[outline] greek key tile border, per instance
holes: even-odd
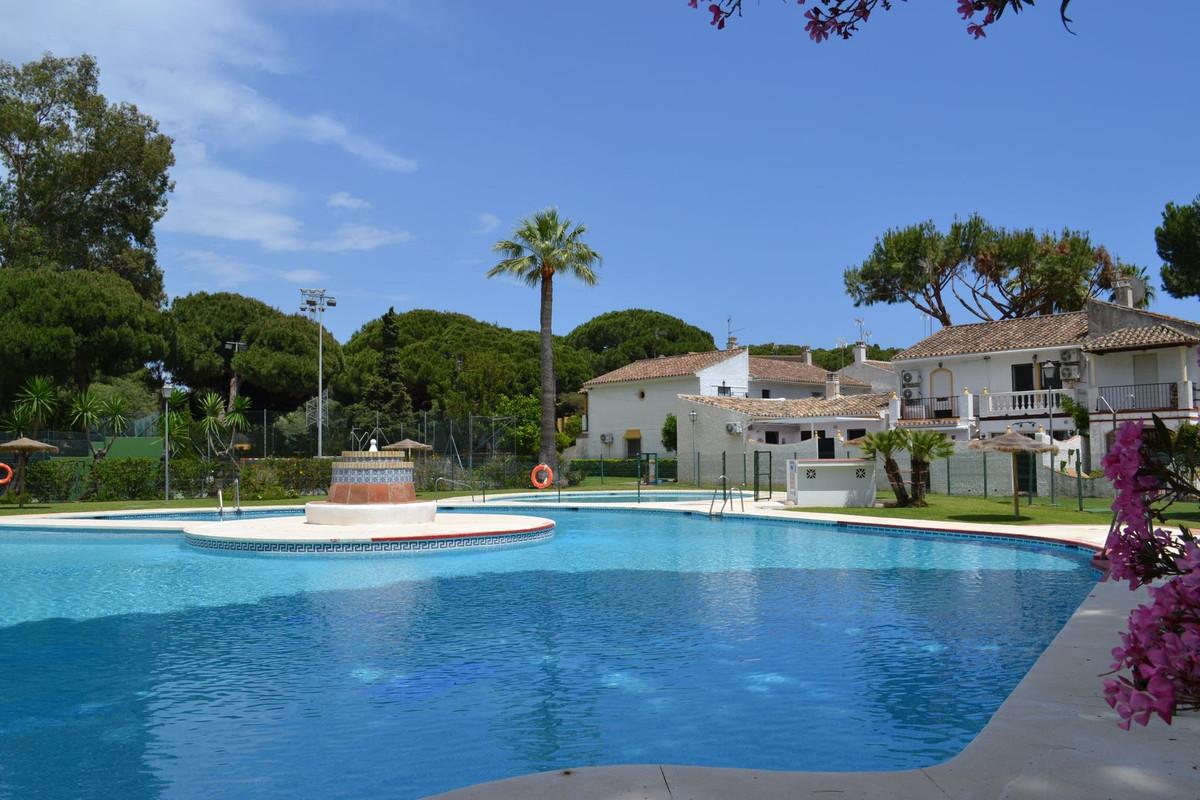
[[[239,552],[297,554],[353,554],[395,552],[410,553],[455,550],[467,548],[491,548],[534,543],[550,539],[556,530],[552,527],[547,529],[519,533],[445,539],[419,539],[379,542],[323,542],[306,543],[284,542],[253,542],[208,538],[185,533],[184,537],[187,544],[203,549]]]

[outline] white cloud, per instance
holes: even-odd
[[[371,203],[365,199],[354,196],[344,191],[339,191],[330,196],[326,202],[326,206],[332,208],[338,208],[354,210],[359,210],[366,209],[371,207]]]
[[[280,270],[249,263],[223,254],[205,250],[185,250],[168,256],[181,264],[191,273],[198,276],[200,280],[196,285],[226,290],[236,289],[247,284],[280,281],[298,285],[323,282],[327,276],[318,270],[306,268]]]
[[[478,234],[485,234],[493,232],[499,228],[501,224],[500,218],[493,213],[484,211],[478,215],[479,227],[472,232]]]
[[[329,239],[314,239],[289,209],[296,197],[289,187],[232,169],[224,156],[235,151],[252,151],[287,141],[332,146],[388,172],[412,172],[418,163],[394,151],[389,145],[355,130],[330,114],[291,110],[252,87],[249,82],[262,75],[285,75],[296,68],[282,38],[260,19],[263,7],[245,0],[173,0],[151,4],[138,0],[106,0],[101,9],[91,0],[47,0],[6,6],[0,30],[0,58],[18,63],[38,58],[46,50],[63,56],[86,52],[96,56],[100,69],[102,90],[110,99],[131,101],[159,122],[161,130],[175,139],[176,166],[171,172],[177,186],[161,225],[162,230],[255,243],[268,250],[317,250],[368,249],[405,240],[403,231],[338,231]]]
[[[323,252],[367,251],[388,245],[402,243],[412,240],[413,236],[410,232],[398,229],[389,230],[365,225],[343,225],[337,229],[331,237],[315,241],[308,245],[308,249]]]

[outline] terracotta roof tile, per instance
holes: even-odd
[[[895,361],[1011,350],[1066,346],[1082,344],[1087,334],[1089,317],[1085,311],[1019,318],[946,327],[893,357]]]
[[[701,370],[726,360],[742,352],[741,348],[732,350],[714,351],[653,358],[636,361],[585,382],[584,387],[600,384],[645,380],[693,375]]]
[[[1166,325],[1160,325],[1121,328],[1086,342],[1085,350],[1099,353],[1126,350],[1145,349],[1159,347],[1195,345],[1200,342],[1197,337],[1184,333]]]
[[[821,367],[799,361],[783,360],[760,356],[750,356],[750,375],[751,379],[796,383],[813,384],[823,386],[826,380],[827,371]],[[842,376],[838,379],[843,386],[869,388],[870,384],[850,377]]]
[[[891,397],[890,393],[847,395],[833,398],[771,399],[720,397],[693,395],[680,395],[681,399],[700,404],[742,413],[756,419],[770,419],[841,416],[850,417],[876,417],[887,407]]]

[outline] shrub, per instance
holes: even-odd
[[[162,494],[162,467],[160,462],[148,459],[130,458],[106,458],[92,464],[83,499],[102,501],[153,499]]]
[[[78,496],[81,491],[84,478],[88,470],[88,462],[76,459],[41,459],[29,463],[26,468],[26,500],[33,502],[46,502],[71,500]]]

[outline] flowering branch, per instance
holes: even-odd
[[[814,42],[821,42],[833,36],[848,40],[877,8],[886,11],[891,9],[896,0],[816,0],[803,14],[807,20],[805,30]],[[1017,14],[1026,6],[1033,6],[1036,0],[957,0],[957,11],[963,20],[968,20],[967,32],[977,39],[986,36],[986,28],[998,21],[1006,10],[1010,9]],[[742,0],[716,0],[707,5],[706,10],[712,15],[710,24],[718,29],[724,29],[728,20],[734,16],[742,17]],[[1071,0],[1061,0],[1060,17],[1065,28],[1070,32],[1071,19],[1065,15]],[[699,0],[688,0],[689,7],[699,9]],[[795,0],[797,5],[807,5],[806,0]]]
[[[1103,460],[1105,473],[1115,485],[1114,523],[1104,551],[1111,563],[1111,577],[1128,580],[1132,589],[1166,577],[1165,583],[1148,588],[1153,603],[1136,607],[1129,616],[1129,630],[1121,635],[1121,645],[1113,649],[1113,674],[1129,671],[1104,682],[1105,701],[1121,716],[1120,728],[1128,730],[1132,721],[1144,726],[1155,715],[1169,724],[1177,711],[1200,709],[1200,544],[1186,527],[1176,535],[1169,529],[1155,527],[1155,522],[1165,524],[1166,510],[1180,498],[1195,496],[1200,458],[1200,433],[1195,426],[1183,426],[1173,433],[1156,417],[1149,437],[1141,421],[1126,422],[1116,433],[1114,444]]]

